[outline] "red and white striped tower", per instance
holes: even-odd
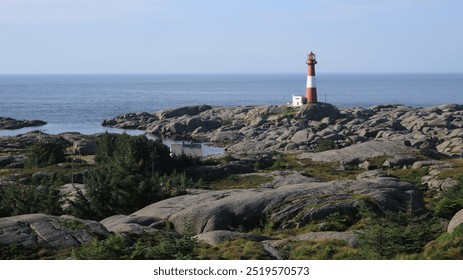
[[[316,87],[315,70],[315,64],[317,63],[315,55],[313,52],[309,52],[307,62],[308,66],[307,84],[306,87],[306,95],[307,103],[317,103],[317,91]]]

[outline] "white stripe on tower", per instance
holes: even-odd
[[[314,76],[307,76],[307,83],[306,88],[316,88],[316,77]]]

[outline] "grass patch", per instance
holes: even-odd
[[[451,234],[446,232],[439,236],[436,240],[432,241],[425,246],[422,253],[409,256],[400,256],[404,259],[427,260],[463,260],[463,225],[459,225]]]
[[[375,167],[380,168],[382,167],[384,162],[390,158],[389,156],[378,156],[376,157],[375,157],[367,159],[367,161],[371,163],[372,166],[377,166]]]
[[[206,245],[197,247],[195,251],[199,259],[206,260],[261,260],[272,259],[268,255],[264,250],[261,244],[258,242],[245,239],[238,239],[236,240],[223,242],[215,246],[208,246]]]
[[[430,169],[426,168],[421,168],[419,169],[394,169],[388,170],[388,173],[393,176],[397,177],[402,181],[404,181],[412,184],[416,186],[421,186],[421,181],[422,177],[428,175]]]
[[[33,247],[26,247],[16,243],[8,244],[0,243],[0,260],[63,260],[68,258],[71,254],[71,249],[69,248],[57,249],[53,248]]]
[[[439,179],[443,179],[450,178],[454,179],[459,180],[463,173],[463,159],[452,159],[448,161],[453,164],[453,167],[451,168],[446,169],[442,170],[438,176]]]
[[[296,155],[288,154],[279,154],[278,158],[274,161],[271,167],[267,168],[267,170],[275,171],[286,170],[293,170],[300,171],[301,167],[303,166],[301,162],[297,159]]]
[[[258,186],[272,181],[272,178],[268,176],[264,176],[255,174],[249,175],[231,175],[224,178],[219,179],[211,181],[207,181],[203,182],[202,186],[197,186],[204,189],[222,190],[227,189],[246,189],[257,188]]]
[[[279,158],[275,161],[271,167],[266,169],[272,171],[282,171],[286,170],[291,171],[297,171],[309,177],[315,177],[323,181],[344,180],[350,180],[355,179],[357,175],[363,172],[356,167],[349,168],[344,170],[340,170],[339,163],[335,162],[319,162],[313,161],[309,159],[298,159],[297,155],[289,154],[280,154]]]
[[[297,112],[299,110],[294,107],[288,106],[284,106],[284,111],[278,114],[277,116],[280,117],[288,117],[293,118]]]
[[[339,167],[339,163],[335,162],[320,162],[312,161],[309,159],[300,159],[298,161],[300,165],[300,171],[304,174],[317,178],[323,181],[344,180],[351,180],[355,179],[357,175],[364,172],[355,167],[349,169],[341,170]]]
[[[440,217],[450,220],[457,212],[463,208],[463,177],[460,178],[460,183],[443,193],[443,198],[435,203],[434,208],[435,213]]]
[[[88,165],[83,163],[74,163],[72,167],[70,163],[64,163],[60,165],[53,165],[42,167],[28,167],[17,169],[0,169],[0,175],[5,176],[13,176],[18,179],[21,178],[29,178],[32,185],[60,186],[71,182],[71,174],[76,173],[83,172],[88,169]],[[46,176],[38,180],[32,178],[35,173],[45,173],[54,174],[50,177]]]
[[[16,173],[17,173],[18,170],[16,169],[5,168],[1,168],[0,171],[0,175],[10,175]]]
[[[61,223],[62,226],[68,229],[76,230],[83,229],[87,229],[88,227],[88,226],[76,220],[66,220]]]
[[[284,259],[297,260],[334,260],[357,259],[363,259],[360,254],[359,250],[351,247],[344,241],[336,240],[324,240],[319,242],[307,241],[294,241],[283,244],[277,247]]]

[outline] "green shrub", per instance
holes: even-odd
[[[460,225],[451,233],[444,232],[440,237],[433,241],[432,241],[425,246],[423,253],[413,256],[413,258],[418,259],[446,260],[463,260],[463,225]]]
[[[53,215],[58,215],[62,214],[62,204],[61,197],[57,189],[50,187],[39,187],[23,185],[14,185],[1,188],[0,193],[0,212],[1,216],[9,216],[36,213],[43,213]]]
[[[344,231],[350,227],[357,219],[355,215],[351,216],[343,214],[336,212],[326,217],[324,224],[325,230],[334,231]]]
[[[26,162],[26,166],[31,167],[45,166],[54,164],[64,162],[66,158],[65,155],[65,149],[66,147],[63,140],[56,138],[51,138],[50,140],[44,141],[39,142],[31,146],[30,150],[29,148],[28,158]]]
[[[95,238],[88,244],[80,248],[72,249],[72,256],[74,259],[97,260],[125,260],[130,259],[130,255],[131,251],[130,244],[124,236],[118,235],[114,235],[109,237],[104,241],[100,241]]]
[[[396,213],[388,212],[382,215],[373,215],[362,230],[361,235],[360,242],[363,255],[367,255],[376,259],[392,259],[396,258],[400,255],[412,254],[421,252],[425,245],[436,237],[443,229],[443,222],[439,218],[427,217],[415,217],[407,213],[400,212]]]
[[[447,191],[443,193],[443,198],[436,203],[434,209],[435,213],[440,217],[448,219],[451,219],[457,212],[463,208],[463,179],[460,179],[460,183]]]
[[[36,250],[29,248],[23,246],[15,243],[9,244],[0,243],[0,259],[3,260],[28,260],[35,259],[36,257]]]
[[[335,144],[333,140],[329,139],[324,139],[319,142],[314,150],[314,152],[322,152],[324,151],[331,150],[335,149]]]
[[[68,248],[59,249],[48,247],[47,248],[34,246],[32,247],[26,247],[16,243],[7,244],[3,243],[0,243],[0,260],[30,260],[45,259],[43,260],[52,259],[66,259],[70,253]]]
[[[146,234],[139,236],[133,236],[130,238],[132,241],[121,235],[113,235],[102,241],[94,239],[88,244],[80,248],[77,248],[72,251],[72,257],[75,259],[98,260],[137,260],[148,259],[157,260],[180,259],[194,259],[196,256],[195,249],[198,245],[188,234],[180,237],[170,236],[167,233],[159,233]]]
[[[358,249],[353,248],[347,245],[346,241],[334,240],[325,240],[320,242],[306,241],[295,241],[286,243],[280,246],[279,248],[282,253],[284,259],[299,260],[318,260],[351,259],[359,259]]]
[[[265,252],[261,243],[260,242],[244,239],[235,239],[237,240],[226,241],[221,243],[214,246],[201,245],[197,246],[196,250],[197,254],[197,258],[205,260],[207,259],[222,260],[262,260],[271,259],[271,257]]]
[[[176,173],[161,175],[156,173],[152,176],[145,176],[142,174],[128,174],[123,177],[118,176],[114,171],[108,168],[92,169],[85,177],[85,193],[78,191],[75,201],[69,201],[70,206],[69,213],[82,218],[94,219],[99,220],[115,214],[129,214],[146,206],[157,201],[177,195],[185,194],[188,188],[192,186],[193,182],[183,173]]]
[[[85,174],[84,181],[86,188],[85,193],[79,192],[75,201],[70,201],[70,213],[78,217],[96,219],[101,219],[116,214],[128,214],[146,206],[151,203],[176,195],[186,194],[188,188],[192,188],[193,182],[182,172],[177,172],[177,167],[181,167],[188,163],[186,159],[182,158],[175,159],[170,157],[170,150],[159,141],[152,141],[143,136],[137,136],[105,134],[97,143],[97,151],[98,167],[91,169]]]

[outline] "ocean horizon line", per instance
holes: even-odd
[[[166,76],[187,75],[191,76],[208,75],[215,75],[219,76],[224,75],[301,75],[305,76],[306,72],[201,72],[195,73],[191,72],[175,73],[102,73],[79,73],[74,73],[0,73],[0,76],[70,76]],[[317,75],[343,75],[347,76],[352,75],[463,75],[463,72],[331,72],[317,71]]]

